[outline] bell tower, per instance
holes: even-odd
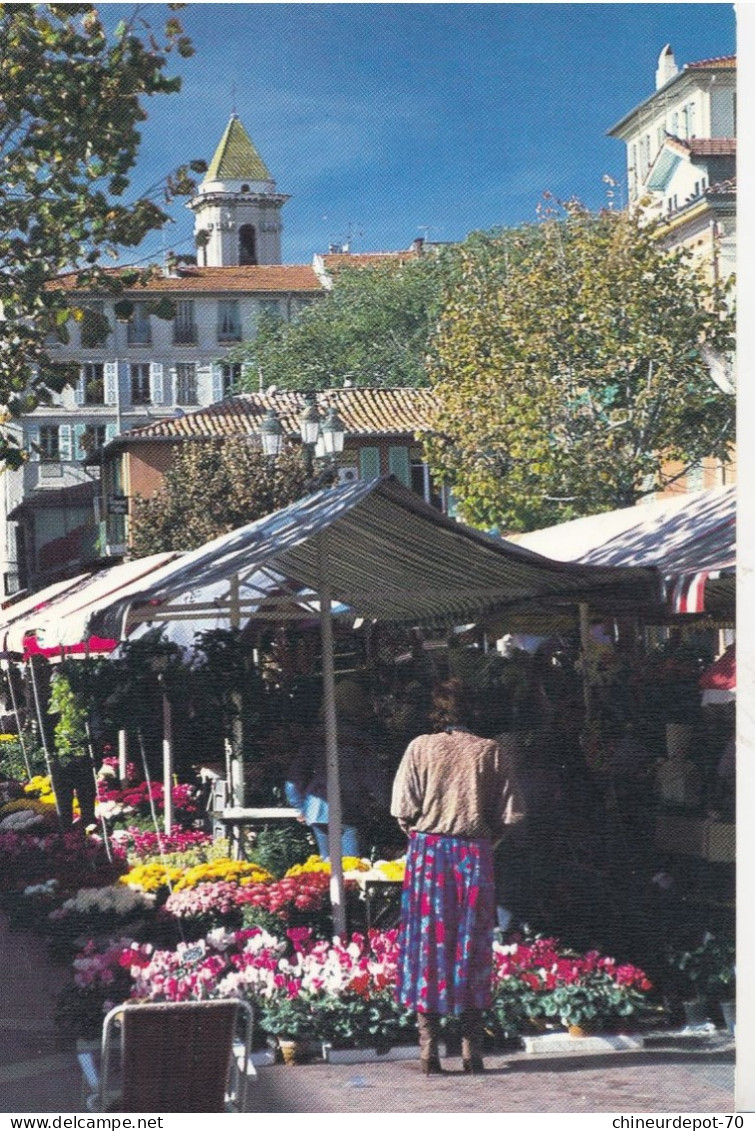
[[[194,232],[198,266],[233,266],[281,264],[281,208],[290,197],[276,192],[276,184],[235,112],[231,117],[197,193],[187,205],[195,214]]]

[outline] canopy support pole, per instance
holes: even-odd
[[[55,782],[44,720],[42,713],[36,677],[34,659],[30,656],[28,662],[32,685],[38,724],[47,768],[54,791],[55,789]],[[60,806],[56,793],[55,796],[56,812],[60,821],[61,813]]]
[[[323,699],[325,732],[328,815],[328,842],[331,868],[330,891],[333,917],[334,935],[344,937],[346,933],[345,893],[342,864],[342,817],[335,700],[335,674],[331,600],[331,590],[327,575],[327,532],[322,532],[317,537],[319,580],[318,584],[319,594],[322,653]]]
[[[589,663],[589,657],[591,646],[589,605],[585,602],[580,602],[579,609],[580,642],[582,657],[583,691],[585,710],[585,718],[587,723],[591,722],[592,711]]]
[[[245,807],[244,743],[245,739],[243,721],[243,695],[234,693],[233,698],[235,713],[231,728],[231,736],[227,749],[227,762],[229,803],[231,807]],[[232,630],[240,631],[241,623],[240,598],[240,581],[238,573],[230,578],[229,603],[229,622]],[[243,830],[239,827],[232,835],[237,840],[236,848],[240,855]]]
[[[173,774],[173,750],[172,713],[170,701],[166,693],[164,679],[161,675],[160,680],[162,695],[163,719],[163,775],[164,797],[164,830],[167,836],[172,832],[173,824],[173,801],[172,796]]]
[[[23,734],[23,730],[19,710],[15,693],[10,665],[8,661],[3,661],[3,669],[8,686],[13,710],[16,721],[19,744],[21,748],[22,755],[28,776],[31,780],[32,775]]]
[[[128,735],[125,729],[118,730],[118,774],[120,782],[125,785],[127,778],[128,748]]]

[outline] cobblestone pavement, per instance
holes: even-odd
[[[667,1052],[617,1053],[590,1057],[535,1060],[523,1054],[486,1057],[487,1072],[480,1076],[464,1076],[459,1059],[448,1059],[448,1075],[426,1078],[420,1074],[418,1061],[353,1065],[313,1064],[293,1067],[275,1066],[261,1069],[259,1082],[253,1093],[251,1109],[258,1112],[305,1112],[426,1113],[437,1112],[504,1113],[625,1112],[724,1113],[734,1111],[734,1053],[730,1050],[719,1053]]]
[[[290,1067],[282,1065],[260,1068],[258,1083],[252,1087],[251,1110],[259,1112],[361,1112],[370,1113],[495,1112],[625,1112],[724,1113],[734,1111],[734,1050],[725,1039],[712,1049],[657,1049],[576,1057],[540,1058],[521,1053],[486,1057],[487,1071],[483,1076],[463,1076],[459,1059],[447,1060],[448,1075],[428,1079],[420,1075],[418,1061],[380,1062],[355,1065],[312,1064]],[[66,968],[51,963],[43,942],[29,932],[10,932],[0,916],[0,1113],[83,1112],[78,1067],[71,1042],[61,1044],[55,1034],[53,1020],[54,997],[68,976]]]

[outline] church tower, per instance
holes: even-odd
[[[281,264],[281,208],[290,197],[276,192],[276,184],[235,112],[228,124],[197,193],[187,205],[195,214],[194,231],[198,266],[232,266]]]

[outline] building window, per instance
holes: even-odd
[[[249,224],[244,224],[239,229],[239,265],[257,265],[256,236],[254,226]]]
[[[194,314],[194,300],[181,300],[176,303],[176,313],[174,321],[174,344],[197,344],[197,331]]]
[[[198,403],[197,396],[196,368],[194,363],[177,363],[176,368],[176,404],[181,405],[194,405]]]
[[[151,403],[150,363],[131,363],[130,368],[130,381],[131,403],[135,405],[147,405]]]
[[[82,367],[83,389],[84,394],[83,403],[87,405],[104,405],[104,363],[85,363]]]
[[[89,424],[85,428],[80,443],[81,447],[87,456],[96,455],[102,450],[106,441],[106,426]]]
[[[60,441],[59,426],[44,425],[39,427],[39,438],[40,460],[43,462],[58,462],[60,459]]]
[[[134,303],[132,316],[127,325],[127,342],[129,346],[151,345],[151,332],[150,319],[145,303]]]
[[[696,110],[695,103],[691,102],[687,108],[687,120],[688,138],[696,138],[696,129],[695,116]]]
[[[679,137],[679,116],[678,112],[673,112],[671,119],[671,131],[674,137]]]
[[[236,342],[241,340],[241,324],[238,300],[220,300],[218,304],[218,317],[217,336],[218,342]]]
[[[221,395],[223,398],[232,396],[239,390],[242,372],[242,367],[241,363],[223,363],[221,366]]]
[[[81,347],[87,349],[99,348],[104,346],[110,333],[110,326],[104,312],[104,302],[91,300],[83,310],[81,322]]]

